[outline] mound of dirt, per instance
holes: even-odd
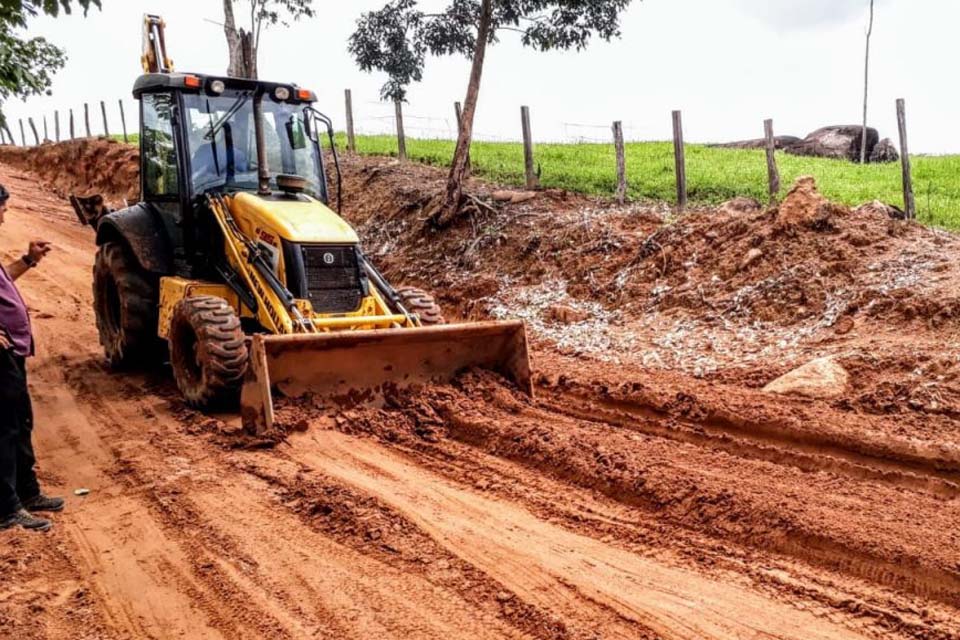
[[[891,320],[921,320],[934,327],[960,319],[960,299],[950,283],[956,281],[955,259],[960,245],[954,236],[910,222],[895,220],[882,208],[865,207],[855,211],[828,201],[817,190],[813,178],[800,178],[779,207],[760,212],[724,207],[715,212],[691,214],[659,230],[645,242],[638,275],[633,280],[636,297],[650,286],[649,307],[665,311],[677,310],[729,319],[770,322],[785,326],[809,319],[831,328],[843,317],[859,314]]]
[[[65,197],[72,194],[83,196],[100,194],[114,207],[121,207],[124,200],[133,203],[139,199],[139,151],[136,147],[105,138],[86,138],[62,143],[49,143],[31,148],[0,146],[0,162],[35,173],[57,193]]]

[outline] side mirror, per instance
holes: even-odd
[[[305,149],[307,145],[307,140],[303,121],[291,116],[285,124],[285,127],[290,147],[295,150]]]

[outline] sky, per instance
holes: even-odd
[[[728,141],[762,136],[764,119],[773,118],[776,133],[802,136],[824,125],[860,123],[862,117],[864,46],[869,0],[634,0],[622,19],[622,38],[611,42],[595,41],[585,52],[541,52],[522,48],[516,33],[503,32],[501,42],[488,52],[475,127],[479,139],[516,140],[521,136],[520,105],[529,106],[536,141],[609,140],[611,122],[622,119],[627,139],[670,139],[672,109],[682,109],[686,139],[691,142]],[[66,50],[70,60],[54,80],[52,95],[8,102],[4,107],[18,137],[17,118],[47,116],[52,137],[52,111],[73,108],[79,117],[84,102],[91,102],[95,133],[100,131],[99,100],[107,101],[111,130],[119,130],[118,99],[124,100],[130,130],[136,130],[136,105],[130,90],[140,71],[142,13],[160,13],[167,21],[168,49],[178,71],[225,73],[227,57],[220,0],[103,0],[103,10],[56,20],[40,16],[30,22],[30,34],[43,35]],[[951,80],[958,55],[955,31],[960,19],[958,0],[877,0],[871,62],[870,123],[885,137],[897,138],[895,99],[906,98],[911,151],[917,153],[960,153],[960,84]],[[314,1],[319,15],[286,28],[278,26],[264,33],[260,55],[261,78],[293,82],[318,92],[319,107],[344,128],[344,88],[352,89],[359,132],[392,132],[392,106],[378,102],[384,75],[359,72],[345,45],[360,12],[381,7],[384,0]],[[465,95],[470,61],[450,57],[429,60],[422,83],[411,86],[405,111],[407,135],[423,137],[449,137],[455,134],[453,103]],[[444,4],[442,0],[423,0],[428,9]]]

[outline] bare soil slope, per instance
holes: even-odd
[[[40,352],[31,365],[43,481],[59,492],[85,487],[48,536],[7,533],[0,554],[0,636],[22,638],[439,638],[960,638],[960,465],[955,294],[958,247],[955,237],[876,215],[833,207],[804,186],[780,210],[699,212],[676,219],[661,211],[548,192],[520,204],[495,204],[492,185],[471,185],[482,204],[445,231],[425,225],[424,212],[443,174],[428,168],[347,157],[345,214],[360,228],[369,252],[394,280],[431,286],[453,314],[474,318],[518,315],[527,319],[536,345],[537,398],[531,401],[486,372],[468,372],[454,383],[396,396],[382,409],[336,411],[308,402],[286,403],[280,417],[308,429],[267,450],[246,449],[234,416],[202,416],[183,407],[165,369],[117,376],[103,366],[90,307],[91,231],[78,225],[64,202],[30,175],[0,164],[0,179],[14,194],[13,209],[0,234],[3,258],[13,260],[30,237],[47,236],[57,247],[47,263],[21,280],[36,321]],[[850,371],[850,385],[830,401],[770,395],[760,389],[773,378],[816,356],[833,356]]]

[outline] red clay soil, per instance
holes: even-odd
[[[44,184],[63,197],[71,195],[85,196],[99,194],[103,195],[107,203],[116,208],[122,207],[124,200],[132,204],[139,200],[139,152],[137,147],[121,143],[109,138],[85,138],[63,143],[47,143],[38,147],[28,148],[0,145],[0,163],[28,171],[39,177]]]
[[[102,366],[89,300],[92,239],[58,197],[37,185],[35,177],[0,165],[0,180],[15,193],[9,221],[0,232],[7,259],[34,234],[50,237],[58,251],[23,283],[36,320],[40,352],[32,367],[41,463],[50,489],[92,488],[90,498],[73,500],[50,537],[11,534],[14,543],[0,549],[0,635],[12,637],[387,638],[960,638],[960,372],[956,282],[960,249],[956,236],[890,218],[881,208],[853,211],[828,203],[804,182],[773,210],[733,205],[674,217],[668,210],[545,191],[519,204],[500,204],[495,185],[471,182],[472,208],[446,229],[432,228],[425,215],[445,176],[434,168],[352,156],[345,158],[345,216],[357,226],[368,252],[394,282],[427,286],[437,293],[449,317],[524,317],[534,344],[536,398],[526,397],[488,371],[467,372],[454,382],[395,394],[380,408],[333,408],[320,399],[282,400],[278,416],[289,430],[277,446],[257,450],[241,436],[235,416],[205,416],[184,408],[166,370],[115,375]],[[848,371],[849,382],[828,399],[774,395],[761,387],[815,357],[831,357]]]

